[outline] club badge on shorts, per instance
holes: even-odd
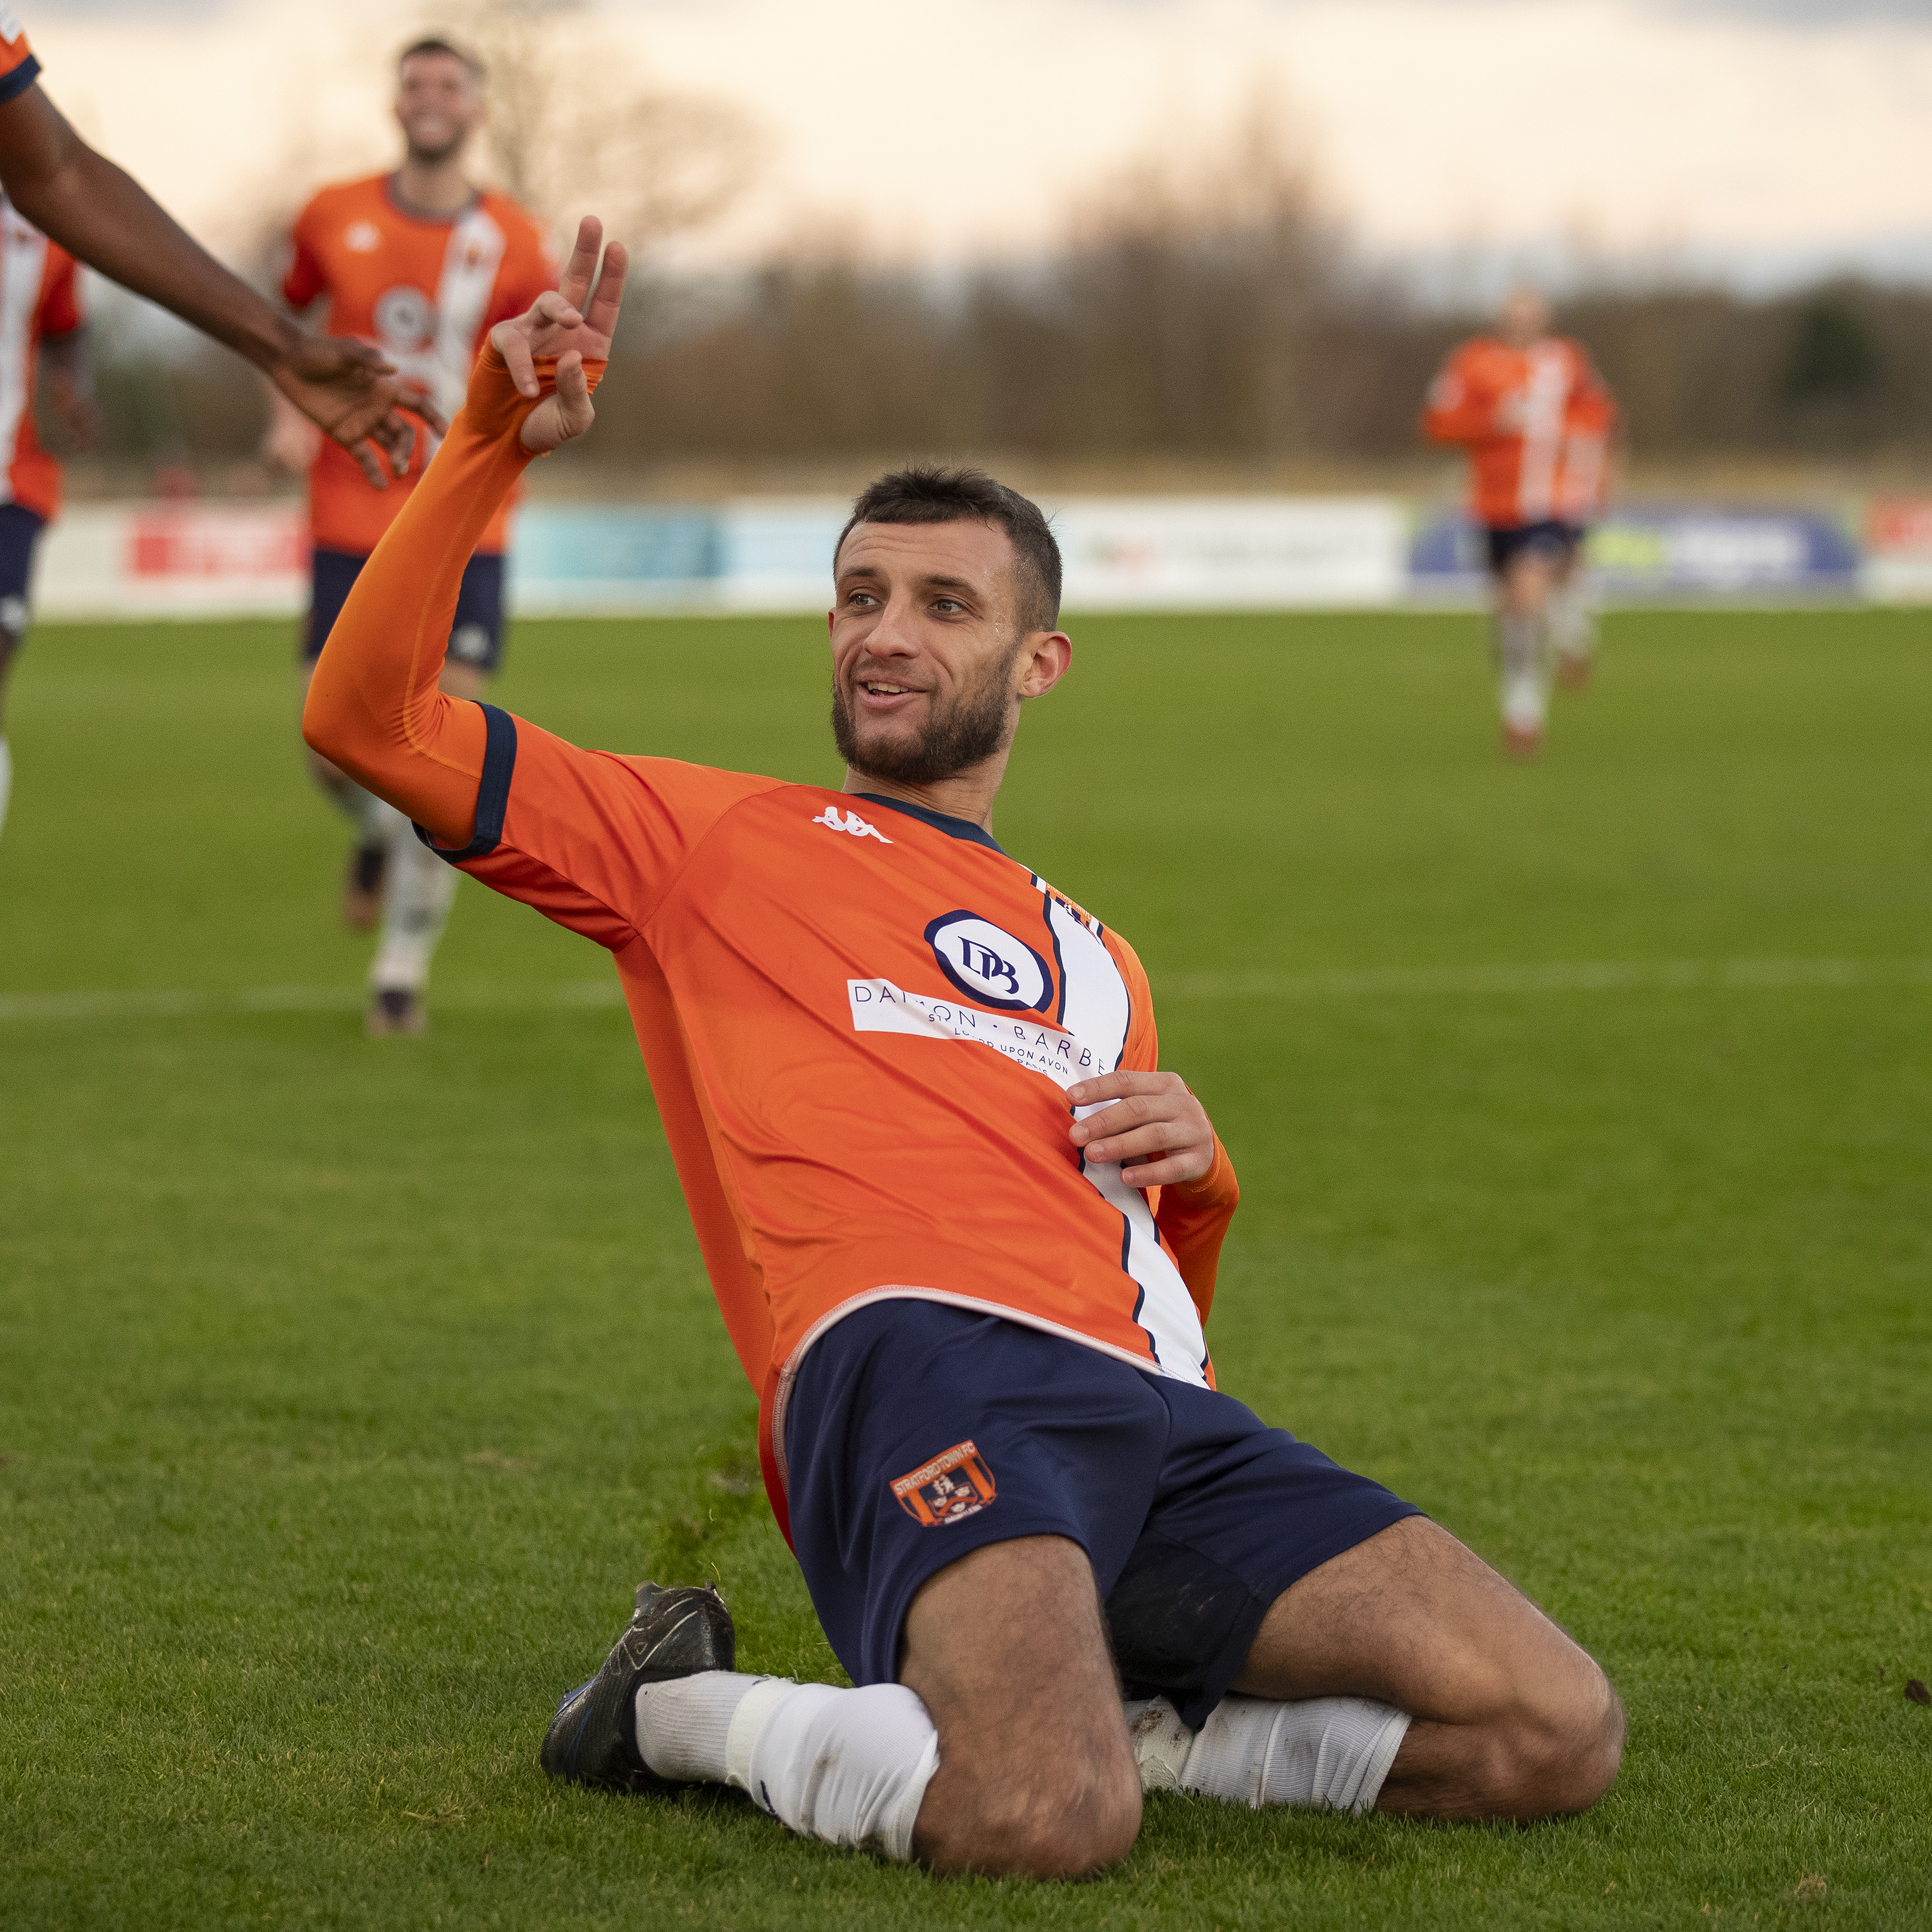
[[[993,1503],[997,1492],[992,1472],[970,1439],[952,1446],[927,1462],[891,1483],[892,1493],[908,1515],[924,1528],[938,1526],[963,1520]]]

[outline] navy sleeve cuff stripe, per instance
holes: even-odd
[[[0,80],[0,106],[15,98],[38,80],[41,70],[38,57],[30,54],[26,60]]]
[[[502,836],[517,748],[516,724],[511,715],[494,706],[482,703],[486,726],[486,742],[482,771],[478,780],[473,836],[462,848],[447,849],[440,847],[419,824],[414,826],[418,840],[452,864],[486,856],[495,849]]]

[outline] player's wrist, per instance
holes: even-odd
[[[252,319],[252,324],[239,338],[231,338],[231,344],[272,380],[296,374],[294,360],[307,334],[295,321],[263,302],[262,315]]]

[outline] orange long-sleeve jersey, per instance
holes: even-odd
[[[1431,440],[1464,446],[1471,460],[1471,514],[1490,526],[1510,527],[1552,520],[1580,524],[1593,520],[1603,508],[1607,481],[1607,451],[1617,417],[1615,402],[1580,343],[1551,337],[1520,349],[1494,337],[1481,337],[1465,343],[1451,353],[1432,385],[1420,427]]]
[[[1200,1183],[1142,1193],[1070,1144],[1068,1085],[1106,1070],[1155,1069],[1158,1042],[1146,976],[1126,942],[966,823],[884,800],[652,758],[585,751],[493,707],[449,699],[435,686],[465,561],[529,460],[518,438],[529,404],[487,348],[450,436],[358,579],[311,683],[304,724],[309,743],[412,818],[464,871],[606,946],[614,956],[712,1282],[742,1366],[760,1394],[760,1445],[775,1510],[786,1523],[782,1415],[795,1369],[812,1342],[853,1309],[883,1297],[931,1299],[987,1311],[1061,1334],[1162,1375],[1212,1384],[1203,1328],[1238,1186],[1223,1149]]]

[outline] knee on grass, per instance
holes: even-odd
[[[1608,1791],[1620,1767],[1624,1732],[1623,1708],[1600,1667],[1580,1654],[1579,1666],[1562,1685],[1546,1687],[1533,1697],[1524,1697],[1492,1730],[1486,1796],[1494,1815],[1526,1819],[1579,1813],[1590,1808]]]
[[[1079,1768],[1062,1764],[1016,1768],[1011,1778],[947,1778],[942,1744],[940,1769],[927,1791],[913,1841],[915,1856],[934,1872],[1064,1880],[1088,1877],[1125,1857],[1136,1840],[1141,1822],[1142,1798],[1138,1774],[1130,1756],[1122,1754],[1124,1762]]]

